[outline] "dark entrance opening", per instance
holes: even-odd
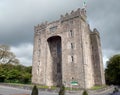
[[[61,54],[62,56],[61,51],[61,37],[59,36],[55,36],[48,38],[47,42],[48,41],[50,53],[51,57],[50,57],[52,60],[52,79],[55,86],[60,86],[62,83],[62,63],[61,65],[62,59],[62,58]]]

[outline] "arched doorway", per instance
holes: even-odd
[[[52,77],[53,85],[58,86],[60,86],[62,83],[62,63],[61,65],[62,60],[61,45],[61,37],[59,36],[55,36],[51,37],[47,39],[49,47],[50,57],[48,58],[51,58],[52,62],[52,71],[51,69],[52,73]]]

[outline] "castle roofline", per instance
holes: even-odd
[[[81,16],[83,20],[84,19],[85,21],[86,17],[86,11],[83,7],[83,9],[78,8],[75,12],[73,9],[70,13],[66,13],[65,15],[61,15],[59,20],[58,20],[51,22],[48,23],[47,21],[43,23],[39,24],[35,26],[33,27],[37,29],[42,29],[46,27],[46,26],[51,24],[56,23],[62,22],[73,18]]]
[[[81,9],[79,8],[75,11],[72,10],[71,13],[66,13],[65,15],[61,15],[61,16],[60,20],[63,21],[74,18],[80,16],[84,17],[82,16],[86,17],[86,10],[85,9]]]
[[[100,33],[99,32],[95,27],[92,32],[89,34],[93,35],[97,35],[99,38],[100,36],[99,37]]]

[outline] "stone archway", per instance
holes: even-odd
[[[49,57],[51,61],[51,67],[52,65],[51,70],[52,68],[51,72],[52,72],[51,76],[52,80],[50,81],[53,81],[53,85],[58,86],[60,86],[62,83],[62,62],[61,64],[62,60],[62,56],[61,49],[62,51],[61,46],[61,37],[59,36],[54,36],[47,39],[50,55]]]

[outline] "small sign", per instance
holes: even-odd
[[[71,85],[78,85],[78,82],[77,81],[73,81],[72,80]]]

